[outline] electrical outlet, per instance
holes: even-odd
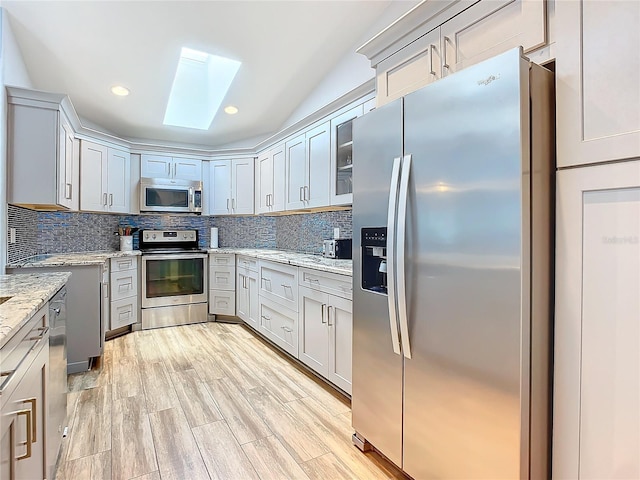
[[[335,227],[334,230],[334,239],[339,239],[340,231],[338,227]]]
[[[10,236],[9,243],[11,244],[15,244],[16,242],[16,228],[10,228],[9,231]]]

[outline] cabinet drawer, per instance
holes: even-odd
[[[110,330],[114,330],[132,324],[137,323],[138,311],[138,301],[137,296],[135,296],[111,302],[110,326]]]
[[[131,256],[121,257],[112,258],[110,263],[111,265],[111,273],[116,272],[128,270],[137,269],[137,257]]]
[[[298,314],[278,304],[267,299],[260,298],[259,325],[260,323],[259,331],[281,348],[290,354],[297,358],[298,354]]]
[[[114,301],[133,296],[137,296],[138,288],[138,272],[136,268],[135,270],[130,270],[119,272],[111,273],[111,283],[110,287],[111,293],[111,301]]]
[[[258,272],[258,259],[244,256],[237,256],[237,264],[238,268],[242,267],[246,269],[251,271]]]
[[[235,291],[235,266],[223,267],[215,267],[211,267],[209,271],[209,288],[213,290],[220,290]]]
[[[333,274],[311,269],[299,268],[299,285],[348,299],[352,299],[352,276]]]
[[[209,313],[212,314],[228,315],[233,316],[235,315],[235,292],[226,290],[209,290]]]
[[[217,266],[224,266],[231,267],[235,265],[235,254],[209,254],[209,264],[210,268]]]
[[[260,270],[259,289],[260,295],[276,302],[296,312],[298,311],[298,268],[287,265],[270,262],[261,262],[259,264]]]

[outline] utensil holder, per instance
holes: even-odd
[[[120,251],[132,251],[133,249],[133,237],[131,236],[120,236]]]

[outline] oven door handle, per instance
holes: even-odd
[[[171,254],[143,254],[142,257],[143,260],[164,260],[187,259],[200,259],[198,258],[206,259],[208,255],[205,253],[173,253]]]

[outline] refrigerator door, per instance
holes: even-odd
[[[402,449],[402,357],[394,352],[390,324],[388,298],[385,294],[362,289],[362,261],[361,234],[362,228],[387,227],[387,216],[394,159],[402,156],[402,100],[399,99],[354,120],[353,133],[353,283],[353,367],[352,418],[353,426],[357,434],[371,443],[394,463],[401,465]]]
[[[468,68],[405,97],[405,155],[412,155],[406,225],[407,296],[411,357],[404,360],[404,446],[403,469],[414,478],[514,479],[528,477],[527,456],[521,453],[528,449],[528,376],[528,341],[529,329],[527,284],[529,204],[528,64],[516,49],[486,62]]]

